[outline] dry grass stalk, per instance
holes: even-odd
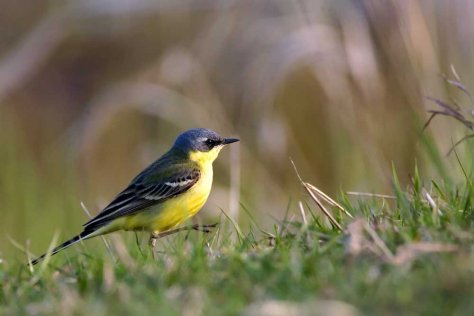
[[[300,201],[299,200],[298,204],[300,211],[302,215],[302,218],[304,226],[306,227],[308,223],[307,222],[307,221],[304,208],[302,202]]]
[[[380,237],[370,226],[364,219],[357,219],[348,226],[347,232],[349,236],[349,240],[347,246],[347,250],[348,254],[356,256],[364,252],[368,252],[373,253],[383,258],[383,260],[393,265],[399,266],[411,262],[419,256],[428,253],[432,253],[453,252],[459,249],[458,245],[450,244],[422,242],[418,242],[402,245],[397,248],[396,254],[393,254]]]
[[[441,214],[441,211],[437,205],[433,198],[428,192],[427,190],[423,188],[422,191],[423,196],[432,209],[434,218]]]
[[[417,257],[423,254],[429,253],[433,253],[454,252],[459,250],[459,246],[452,244],[435,243],[423,242],[418,242],[399,246],[397,249],[397,253],[391,262],[392,264],[397,265],[402,265],[409,262],[413,261]]]
[[[381,256],[388,261],[392,261],[394,257],[393,253],[389,249],[383,241],[373,229],[369,225],[365,220],[361,219],[356,219],[355,221],[348,225],[347,232],[349,236],[349,240],[347,250],[348,253],[352,255],[358,255],[366,250],[369,250],[374,253]],[[371,240],[367,238],[365,232],[370,236]]]
[[[329,204],[337,208],[351,218],[353,218],[353,216],[345,209],[339,204],[327,195],[322,191],[313,185],[309,183],[306,182],[306,184],[310,189],[314,191],[323,199]]]
[[[449,102],[439,99],[431,97],[427,97],[428,100],[432,101],[438,105],[442,110],[430,110],[427,112],[432,113],[423,127],[422,132],[427,128],[435,117],[439,115],[446,116],[450,117],[460,122],[467,128],[472,131],[474,131],[474,121],[466,116],[463,109],[456,101],[452,100]],[[454,80],[449,78],[445,75],[441,75],[445,82],[455,87],[461,91],[470,101],[472,106],[474,103],[474,98],[469,91],[461,81],[459,76],[454,68],[451,64],[451,70]],[[460,144],[464,141],[470,138],[474,137],[474,134],[470,134],[465,136],[452,145],[450,149],[447,154],[448,155]],[[473,110],[469,111],[470,115],[474,113],[471,111]]]
[[[392,195],[378,194],[374,193],[362,192],[349,191],[345,193],[348,195],[349,195],[365,197],[370,197],[386,199],[396,199],[396,197]]]
[[[336,220],[332,215],[324,206],[316,195],[315,192],[324,200],[329,204],[336,207],[341,210],[350,217],[353,218],[351,214],[336,202],[319,189],[309,183],[303,181],[299,173],[293,160],[290,159],[291,162],[298,178],[305,189],[313,200],[318,206],[324,214],[329,220],[333,226],[337,227],[340,231],[344,231],[342,227]]]
[[[342,226],[338,223],[332,215],[324,206],[315,194],[308,188],[307,183],[303,182],[302,183],[303,185],[306,190],[309,194],[313,200],[334,226],[336,226],[339,230],[343,231],[343,230]]]

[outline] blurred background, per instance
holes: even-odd
[[[80,207],[81,200],[94,215],[138,172],[166,151],[178,133],[193,127],[207,127],[227,136],[239,136],[242,142],[224,150],[215,164],[215,187],[199,219],[211,221],[219,217],[221,207],[245,224],[247,216],[242,207],[252,213],[263,227],[271,227],[288,210],[297,210],[296,203],[304,196],[290,163],[291,156],[306,180],[333,196],[343,191],[391,192],[391,167],[393,163],[403,183],[407,184],[416,162],[426,178],[444,177],[448,173],[458,176],[453,156],[444,157],[453,142],[467,133],[448,118],[436,118],[422,137],[421,130],[428,117],[426,110],[437,108],[426,96],[457,100],[462,105],[470,102],[438,75],[451,73],[453,65],[466,87],[473,87],[474,1],[322,0],[213,1],[209,0],[177,1],[131,0],[33,1],[25,5],[21,1],[1,0],[0,25],[0,255],[23,256],[11,246],[10,237],[37,253],[47,248],[55,231],[60,231],[62,240],[79,231],[87,216]]]

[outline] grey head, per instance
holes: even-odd
[[[178,136],[175,142],[173,147],[185,151],[196,151],[207,152],[218,146],[223,146],[235,142],[239,141],[239,139],[233,138],[225,138],[221,136],[217,133],[209,129],[201,128],[195,128],[184,132]]]

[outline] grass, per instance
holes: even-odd
[[[223,215],[220,227],[231,227],[227,230],[218,228],[208,235],[198,232],[182,233],[160,239],[158,255],[153,259],[143,237],[136,242],[132,233],[124,243],[119,234],[110,235],[115,261],[104,248],[99,251],[89,251],[80,245],[54,257],[30,271],[22,261],[3,259],[0,265],[0,314],[85,314],[92,315],[115,314],[208,315],[236,314],[261,315],[276,309],[281,313],[292,311],[298,314],[330,313],[369,314],[424,314],[437,315],[470,313],[473,307],[474,257],[472,249],[474,214],[471,180],[456,186],[431,181],[425,183],[415,169],[411,187],[401,189],[394,171],[394,198],[340,195],[339,202],[355,219],[331,210],[345,231],[330,226],[309,199],[302,209],[289,210],[287,219],[275,223],[273,232],[262,232],[253,220],[247,233],[234,222],[227,226],[229,219]],[[100,238],[84,244],[101,244]],[[240,238],[230,238],[236,231],[240,231]]]

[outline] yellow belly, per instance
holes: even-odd
[[[180,195],[165,201],[152,208],[140,212],[134,215],[120,219],[123,223],[115,223],[123,229],[130,230],[144,230],[156,232],[162,232],[171,229],[175,227],[196,214],[203,206],[207,200],[211,189],[213,176],[211,166],[206,173],[201,174],[201,179],[191,188],[186,192]]]

